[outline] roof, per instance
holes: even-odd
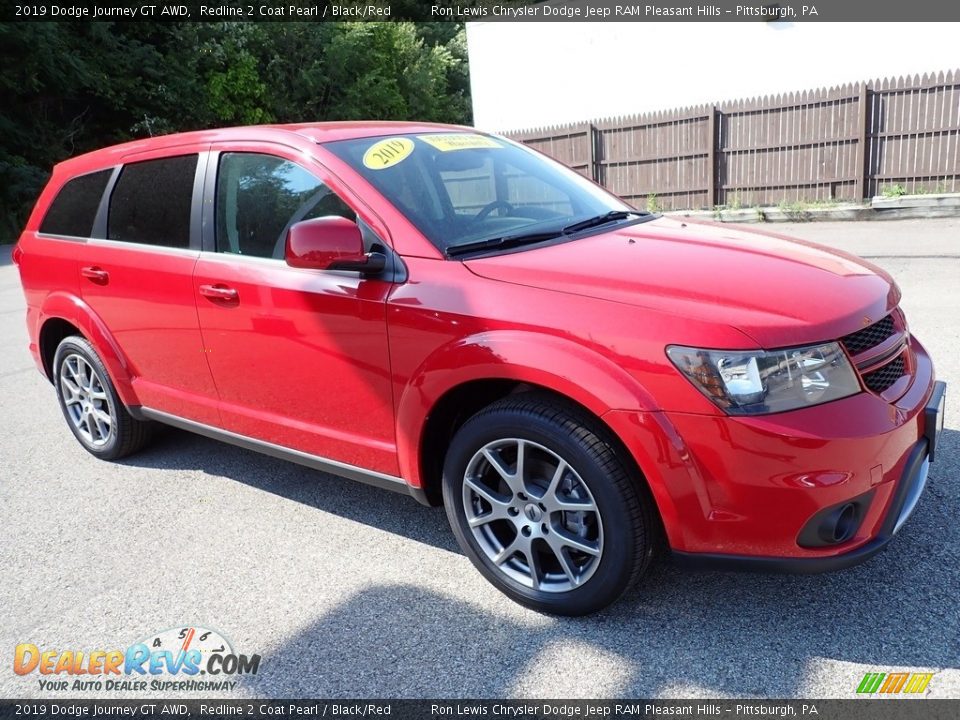
[[[432,123],[389,121],[341,121],[333,122],[278,124],[233,127],[195,131],[143,138],[107,147],[65,160],[57,166],[60,170],[75,165],[94,167],[118,164],[125,155],[174,146],[229,141],[292,141],[302,143],[303,139],[318,143],[394,134],[447,131],[463,131],[476,132],[475,128]]]
[[[475,132],[477,131],[471,127],[431,123],[387,121],[345,121],[341,122],[291,124],[266,126],[272,128],[294,132],[304,136],[316,142],[325,142],[393,134],[404,134],[424,132],[449,131],[453,130]]]

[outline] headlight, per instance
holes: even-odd
[[[861,388],[855,373],[839,344],[833,342],[821,345],[773,351],[735,351],[707,350],[678,346],[667,347],[667,354],[676,367],[705,395],[716,405],[727,413],[735,415],[751,415],[781,412],[815,405],[857,394]]]

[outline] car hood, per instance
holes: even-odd
[[[837,250],[765,232],[749,231],[724,225],[660,218],[584,238],[544,247],[465,261],[469,270],[484,278],[577,295],[594,297],[704,321],[727,324],[752,337],[761,347],[772,348],[838,338],[881,318],[899,302],[899,289],[887,273],[862,259]]]

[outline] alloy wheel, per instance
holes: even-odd
[[[64,358],[60,366],[59,383],[68,418],[82,438],[92,447],[97,448],[104,446],[110,438],[115,424],[112,404],[105,389],[103,381],[93,366],[79,354],[71,353]]]
[[[464,477],[462,498],[467,524],[480,549],[498,570],[520,584],[537,591],[566,592],[582,586],[596,571],[603,553],[603,524],[594,497],[578,473],[560,455],[538,443],[518,438],[507,438],[488,443],[475,453],[467,465]]]

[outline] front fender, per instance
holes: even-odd
[[[606,357],[584,346],[561,337],[531,332],[510,330],[485,332],[461,338],[438,349],[423,362],[407,383],[398,403],[397,418],[398,459],[402,476],[414,487],[423,487],[420,453],[427,417],[437,402],[449,391],[465,383],[480,380],[511,380],[540,386],[567,397],[585,407],[598,417],[613,409],[647,410],[655,408],[652,398],[634,378]]]
[[[75,295],[63,292],[54,292],[47,296],[41,305],[37,320],[36,335],[39,343],[44,325],[52,319],[61,319],[77,327],[85,338],[93,345],[104,364],[123,403],[128,407],[140,404],[131,382],[136,373],[101,319],[88,304]]]

